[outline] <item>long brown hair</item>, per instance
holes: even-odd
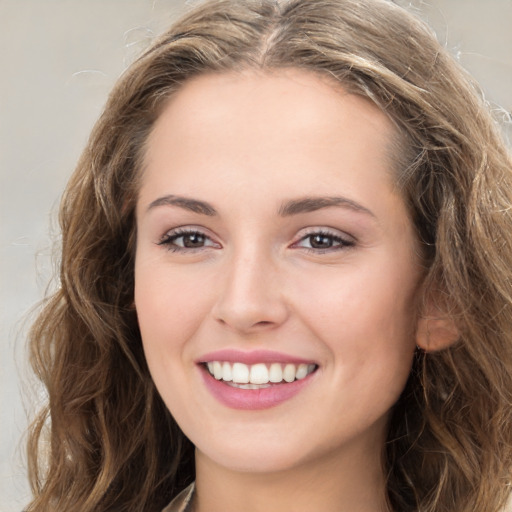
[[[62,199],[60,218],[63,240],[59,290],[49,298],[31,332],[32,367],[48,391],[48,404],[32,425],[28,450],[34,498],[27,511],[157,511],[194,477],[193,447],[176,425],[154,388],[145,362],[133,304],[134,216],[138,179],[145,142],[165,100],[191,77],[208,72],[294,67],[329,75],[350,92],[370,98],[395,122],[399,136],[396,180],[414,221],[425,261],[424,299],[440,301],[456,323],[461,339],[450,347],[433,353],[418,350],[407,386],[393,411],[384,456],[390,508],[398,512],[497,512],[507,498],[512,468],[512,162],[478,89],[420,21],[387,0],[220,0],[201,4],[179,21],[130,67],[114,89]]]

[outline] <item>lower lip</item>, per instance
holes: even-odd
[[[292,398],[308,385],[314,372],[303,379],[298,380],[288,383],[271,384],[270,387],[255,389],[243,389],[231,386],[219,380],[216,380],[205,368],[201,367],[201,373],[206,386],[213,396],[223,404],[231,408],[247,410],[260,410],[274,407]]]

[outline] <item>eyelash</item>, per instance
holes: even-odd
[[[199,230],[193,229],[177,229],[164,235],[157,245],[164,246],[171,252],[193,252],[200,251],[208,247],[213,247],[220,244],[213,242],[211,238]],[[349,240],[325,230],[314,230],[302,236],[298,241],[293,243],[291,247],[298,247],[310,253],[321,254],[346,249],[354,246],[356,241]],[[213,243],[210,245],[204,245],[197,247],[184,247],[174,244],[178,239],[188,237],[197,236],[203,239],[205,243],[209,241]],[[327,238],[333,246],[325,248],[303,247],[299,244],[306,240],[310,239],[310,243],[313,237]]]
[[[177,229],[165,234],[162,238],[157,244],[161,246],[166,246],[167,249],[172,252],[193,252],[204,249],[204,248],[209,246],[191,247],[182,247],[175,244],[178,239],[182,238],[194,236],[198,236],[202,238],[206,241],[208,240],[212,241],[210,237],[209,237],[199,230],[193,229]],[[219,244],[213,243],[215,245]]]
[[[311,240],[314,237],[326,238],[330,240],[333,246],[326,248],[302,247],[302,249],[315,254],[333,252],[349,248],[355,246],[355,241],[344,238],[339,235],[321,229],[319,230],[314,230],[302,236],[298,241],[292,245],[300,247],[299,243],[309,239]]]

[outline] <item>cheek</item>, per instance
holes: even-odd
[[[370,265],[352,266],[344,271],[337,270],[320,280],[318,275],[304,275],[297,295],[303,297],[300,307],[304,321],[317,339],[321,339],[329,350],[337,368],[343,368],[338,385],[345,385],[347,381],[356,380],[364,386],[372,383],[376,386],[382,386],[387,383],[392,395],[400,391],[409,373],[415,346],[415,297],[417,280],[410,263],[403,263],[379,258],[380,265]]]
[[[301,309],[307,312],[311,323],[335,336],[352,333],[373,331],[379,337],[385,337],[392,341],[396,338],[402,339],[405,335],[409,336],[414,333],[414,313],[415,279],[402,279],[398,269],[382,266],[361,268],[337,269],[324,271],[325,275],[312,274],[302,276],[300,289],[296,292],[301,298]],[[370,341],[361,337],[360,342]]]
[[[194,366],[190,364],[190,350],[188,342],[199,329],[206,307],[204,299],[205,295],[198,292],[198,283],[188,278],[184,272],[173,272],[165,263],[154,261],[147,264],[140,260],[136,265],[134,299],[145,356],[153,380],[164,402],[175,418],[187,418],[189,406],[193,409],[195,398],[183,384],[189,378]]]
[[[201,325],[210,307],[209,287],[202,279],[189,275],[183,271],[176,271],[161,262],[153,262],[146,264],[139,262],[135,268],[135,305],[144,348],[150,368],[165,365],[171,365],[176,362],[176,358],[163,357],[172,353],[182,359],[186,354],[186,341],[192,338]]]

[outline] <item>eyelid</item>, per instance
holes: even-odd
[[[167,247],[168,250],[172,250],[176,252],[190,252],[199,251],[213,247],[214,248],[220,248],[221,244],[215,240],[215,238],[205,229],[199,226],[179,226],[166,231],[156,243],[157,245]],[[182,247],[177,245],[173,245],[172,241],[187,235],[193,235],[196,234],[203,236],[208,241],[212,243],[201,247]]]
[[[353,247],[357,243],[357,239],[353,236],[345,232],[332,228],[328,228],[324,226],[319,226],[317,227],[311,227],[300,231],[291,245],[293,247],[304,249],[308,251],[318,253],[341,250]],[[324,249],[318,248],[309,248],[300,246],[299,243],[314,235],[319,235],[335,239],[340,244],[333,247]]]
[[[317,225],[304,228],[299,231],[297,235],[297,239],[301,238],[308,235],[322,233],[327,235],[334,236],[347,239],[347,241],[351,241],[356,242],[356,237],[343,230],[323,225]]]
[[[307,227],[299,232],[289,247],[319,254],[334,251],[345,250],[355,245],[357,241],[354,236],[334,228],[330,228],[323,226]],[[155,244],[164,247],[175,252],[193,252],[213,248],[221,248],[222,246],[216,239],[216,237],[211,235],[209,230],[200,226],[190,225],[180,226],[167,230]],[[315,235],[319,235],[333,239],[335,245],[326,248],[301,246],[300,243]],[[204,237],[205,241],[204,245],[197,247],[186,247],[172,243],[181,237],[195,234]]]

